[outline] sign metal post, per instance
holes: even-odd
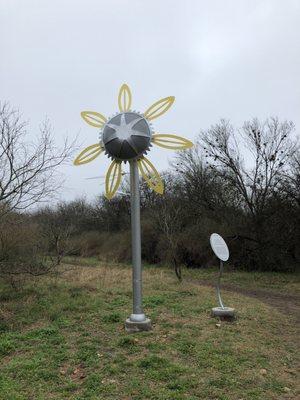
[[[226,319],[230,320],[235,318],[235,310],[230,307],[225,307],[221,295],[221,280],[223,273],[224,266],[223,262],[226,262],[229,258],[229,250],[226,243],[222,237],[218,233],[213,233],[210,237],[210,244],[213,251],[219,260],[220,265],[219,266],[219,272],[217,281],[216,285],[216,289],[219,306],[212,308],[212,315],[218,317],[222,319]]]

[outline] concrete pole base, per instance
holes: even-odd
[[[213,308],[212,309],[212,316],[214,317],[218,317],[222,320],[227,321],[231,321],[235,320],[236,316],[235,309],[233,308],[227,307],[221,308],[223,307],[215,307]]]
[[[125,322],[125,331],[129,333],[133,333],[152,330],[152,326],[151,321],[149,318],[147,318],[143,321],[133,321],[129,318],[127,318]]]

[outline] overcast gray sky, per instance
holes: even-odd
[[[66,135],[72,138],[78,133],[83,147],[97,142],[98,130],[89,126],[80,118],[80,110],[94,110],[109,116],[117,111],[117,96],[120,85],[125,82],[132,88],[133,108],[142,112],[156,100],[171,95],[176,97],[175,104],[165,115],[153,121],[155,131],[162,133],[176,133],[194,140],[201,129],[205,129],[222,117],[229,119],[238,127],[243,121],[256,116],[263,119],[271,115],[293,120],[298,128],[300,121],[300,0],[110,0],[0,0],[0,100],[7,100],[22,111],[25,118],[29,119],[32,135],[36,135],[39,123],[48,115],[58,140]],[[63,168],[66,183],[61,199],[71,199],[84,195],[91,198],[103,190],[98,181],[84,178],[105,173],[109,163],[104,156],[82,167],[67,166]],[[158,148],[151,151],[149,157],[162,171],[175,154]]]

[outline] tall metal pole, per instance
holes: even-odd
[[[141,238],[140,215],[140,199],[139,176],[137,161],[135,160],[130,162],[130,179],[131,201],[131,220],[132,242],[132,260],[133,268],[132,272],[133,294],[133,312],[130,317],[131,322],[141,322],[146,320],[146,316],[143,312],[142,303],[142,277],[141,254]]]

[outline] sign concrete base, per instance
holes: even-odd
[[[151,321],[149,318],[147,318],[143,321],[139,322],[129,320],[131,319],[129,318],[127,318],[125,322],[125,331],[129,333],[133,333],[152,330],[152,326]]]
[[[235,313],[235,309],[233,308],[227,307],[221,308],[223,307],[216,307],[212,308],[212,316],[217,317],[218,317],[222,320],[225,320],[230,321],[234,320],[236,316]]]

